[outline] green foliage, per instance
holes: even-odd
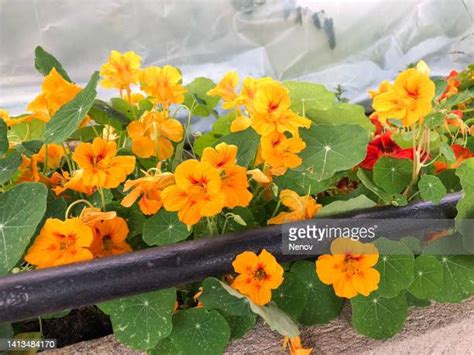
[[[368,297],[358,296],[351,300],[352,310],[352,324],[355,329],[362,334],[377,339],[385,339],[391,337],[401,330],[405,322],[408,312],[408,306],[405,295],[402,291],[398,296],[391,298],[384,298],[377,292],[372,292]]]
[[[21,154],[15,151],[10,151],[4,159],[0,159],[0,185],[5,183],[12,178],[15,173],[22,163],[22,159]]]
[[[338,316],[341,309],[343,300],[335,295],[333,287],[322,283],[317,277],[316,272],[315,263],[307,261],[296,261],[291,268],[291,272],[305,285],[307,295],[304,310],[299,317],[298,320],[301,324],[306,325],[324,324]]]
[[[87,86],[76,95],[74,99],[62,106],[54,115],[46,125],[46,129],[44,133],[44,143],[62,143],[77,129],[87,113],[92,106],[96,95],[96,88],[99,78],[99,73],[95,72],[92,76]]]
[[[13,338],[14,333],[13,330],[12,326],[9,324],[0,324],[0,339],[4,339]]]
[[[93,104],[89,111],[90,117],[96,122],[103,125],[105,124],[109,125],[118,130],[123,130],[124,128],[130,121],[129,117],[123,113],[114,108],[105,102],[100,100],[96,99]]]
[[[470,158],[462,163],[460,167],[456,170],[456,174],[459,178],[463,189],[463,196],[456,206],[458,211],[456,218],[456,228],[463,236],[463,243],[465,248],[471,252],[474,252],[474,230],[473,226],[474,214],[474,158]]]
[[[254,327],[256,323],[256,314],[252,312],[246,298],[238,298],[233,296],[223,288],[219,280],[212,278],[206,278],[203,283],[203,292],[199,299],[203,304],[206,309],[213,310],[217,310],[226,318],[231,330],[231,337],[235,338],[243,336],[246,332]]]
[[[380,158],[374,165],[373,174],[374,183],[388,193],[395,194],[402,192],[403,189],[408,186],[412,178],[412,164],[411,160],[405,159],[398,159],[384,156]]]
[[[310,171],[306,170],[301,171],[297,170],[289,170],[283,175],[274,177],[274,182],[278,187],[280,191],[285,189],[289,189],[295,191],[301,196],[310,194],[313,195],[318,193],[324,191],[336,183],[335,177],[320,181],[319,182],[316,175]]]
[[[335,201],[324,206],[321,211],[317,215],[317,217],[322,218],[339,214],[370,208],[376,206],[376,203],[364,195],[360,195],[356,197],[348,200],[341,200]]]
[[[221,286],[231,295],[238,298],[242,299],[246,299],[249,305],[251,310],[256,314],[262,317],[263,319],[268,325],[272,330],[276,331],[282,335],[292,337],[299,335],[298,327],[297,326],[290,317],[289,317],[272,302],[264,306],[257,305],[247,297],[241,294],[237,291],[228,285],[224,283],[220,282]]]
[[[362,161],[366,155],[366,149],[369,139],[368,131],[358,125],[321,125],[313,124],[309,130],[301,130],[301,136],[306,144],[306,149],[302,151],[300,155],[303,160],[303,167],[312,168],[319,181],[327,179],[333,176],[336,172],[350,169]]]
[[[363,106],[346,103],[339,103],[338,105],[323,109],[316,109],[307,111],[307,115],[314,123],[319,124],[341,125],[342,124],[357,124],[364,128],[368,131],[372,132],[376,129],[365,114],[365,110]]]
[[[207,95],[208,91],[215,87],[216,84],[211,80],[207,78],[202,77],[198,77],[189,84],[184,87],[188,90],[187,91],[184,96],[184,105],[188,107],[192,114],[196,116],[207,117],[214,112],[214,109],[217,105],[219,101],[220,97],[212,97]]]
[[[142,239],[149,245],[155,245],[159,246],[171,244],[184,240],[191,234],[191,230],[188,230],[187,226],[181,222],[175,212],[169,212],[163,209],[161,209],[158,213],[146,220],[143,227],[143,232]]]
[[[458,255],[456,256],[440,256],[439,259],[443,267],[443,284],[441,289],[434,299],[440,302],[444,302],[457,303],[469,297],[474,291],[474,257],[471,255],[462,256]]]
[[[295,320],[297,320],[305,309],[305,306],[309,292],[307,292],[307,285],[292,272],[286,272],[284,275],[284,282],[278,289],[273,292],[272,298],[279,308],[290,316]]]
[[[412,283],[414,279],[414,256],[411,250],[402,242],[389,240],[385,238],[380,238],[375,241],[375,244],[380,254],[379,260],[375,267],[380,272],[380,279],[378,293],[383,297],[394,297],[400,294],[400,291],[407,289]]]
[[[255,131],[251,128],[249,128],[244,131],[236,132],[223,137],[217,141],[215,145],[224,142],[228,144],[232,144],[237,146],[238,150],[237,155],[237,164],[242,166],[247,167],[254,161],[258,147],[259,143],[259,137]]]
[[[135,349],[146,350],[154,348],[160,339],[166,338],[172,332],[172,318],[174,306],[176,298],[176,290],[173,288],[115,300],[97,305],[101,310],[110,316],[115,336],[123,343],[128,346]]]
[[[231,133],[230,128],[232,122],[237,116],[237,111],[234,110],[224,115],[219,117],[214,123],[212,127],[212,132],[213,134],[222,136],[227,135]]]
[[[0,157],[4,155],[5,155],[9,148],[8,135],[8,128],[4,120],[0,118]]]
[[[414,297],[421,299],[429,299],[433,298],[439,293],[443,283],[443,267],[436,257],[431,255],[420,255],[415,259],[414,272],[414,280],[408,290]]]
[[[292,110],[302,116],[308,115],[310,110],[320,110],[329,109],[336,102],[336,98],[334,94],[326,89],[323,85],[315,84],[306,82],[286,81],[282,84],[287,87],[289,91],[292,106],[291,107]]]
[[[23,254],[31,239],[46,210],[47,190],[43,184],[33,183],[22,183],[9,191],[0,195],[0,275],[6,274],[9,270],[15,266]]]
[[[438,177],[433,175],[423,175],[420,179],[418,183],[418,188],[420,192],[422,198],[426,201],[431,201],[435,203],[435,204],[439,204],[442,199],[446,194],[446,188]]]
[[[213,355],[223,353],[230,337],[230,329],[228,324],[224,317],[217,311],[213,310],[210,311],[203,308],[193,308],[177,312],[173,318],[173,330],[170,336],[171,341],[178,351],[184,355],[203,354]]]
[[[203,151],[206,147],[210,147],[216,144],[219,140],[212,132],[208,132],[196,138],[194,142],[193,147],[194,151],[197,156],[201,156]]]
[[[37,46],[35,50],[35,67],[42,75],[47,76],[54,67],[58,73],[67,81],[71,82],[71,80],[66,72],[57,59],[52,55],[39,46]]]

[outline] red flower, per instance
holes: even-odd
[[[367,150],[367,154],[365,160],[359,165],[366,169],[371,170],[379,158],[383,156],[388,156],[399,159],[409,159],[413,160],[413,149],[411,148],[403,149],[398,145],[391,139],[391,132],[387,132],[379,136],[369,143]]]
[[[449,164],[445,162],[438,161],[434,163],[435,173],[438,174],[443,171],[449,169],[456,169],[462,164],[464,160],[474,157],[474,153],[468,148],[457,144],[452,144],[451,147],[457,160],[453,163]]]

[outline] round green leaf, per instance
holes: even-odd
[[[324,206],[320,212],[318,213],[317,217],[324,217],[344,213],[358,210],[371,208],[377,205],[376,203],[364,195],[360,195],[356,197],[348,200],[334,201]]]
[[[284,276],[284,281],[280,287],[273,292],[272,299],[278,306],[282,310],[294,319],[298,319],[303,311],[307,299],[308,293],[305,285],[293,272],[286,272]]]
[[[4,339],[13,338],[14,334],[14,332],[12,326],[9,324],[0,324],[0,339]]]
[[[391,298],[382,298],[378,292],[373,292],[368,297],[358,296],[351,300],[352,310],[352,324],[355,329],[362,334],[377,339],[385,339],[391,337],[401,330],[405,322],[408,312],[408,307],[405,294],[401,292],[397,297]]]
[[[66,81],[71,82],[71,80],[66,72],[58,60],[51,54],[44,50],[40,45],[35,48],[35,67],[39,72],[45,76],[49,74],[54,67],[56,70]]]
[[[367,117],[363,106],[346,103],[340,103],[327,109],[310,109],[307,111],[307,115],[315,124],[330,124],[334,125],[347,124],[357,124],[369,131],[374,131],[375,127]]]
[[[375,183],[389,193],[396,194],[401,192],[411,182],[412,176],[412,161],[408,159],[398,159],[386,156],[381,158],[375,163],[373,171],[373,178]]]
[[[426,299],[421,299],[417,298],[410,293],[406,291],[405,296],[406,294],[407,303],[409,307],[427,307],[431,305],[431,301]]]
[[[441,200],[445,195],[447,191],[445,187],[441,181],[437,176],[431,175],[423,175],[418,183],[418,187],[422,198],[426,201],[432,201],[438,205]]]
[[[301,324],[305,325],[324,324],[338,316],[342,307],[343,299],[336,296],[332,287],[324,284],[320,281],[316,275],[315,263],[307,261],[298,261],[293,264],[291,268],[291,272],[296,275],[299,280],[303,282],[305,286],[307,295],[304,310],[298,319]]]
[[[230,337],[230,328],[224,317],[217,311],[213,310],[209,311],[202,308],[193,308],[177,312],[173,319],[173,330],[170,337],[173,344],[179,351],[186,355],[201,354],[211,355],[216,354],[223,354]]]
[[[408,290],[411,294],[420,299],[430,299],[435,297],[439,292],[443,284],[443,267],[442,265],[435,256],[427,255],[420,255],[415,259],[414,274],[414,280]]]
[[[440,292],[434,298],[436,301],[443,302],[457,303],[469,297],[474,291],[474,255],[467,255],[465,256],[446,256],[438,257],[443,267],[443,283]]]
[[[306,145],[306,149],[299,154],[303,160],[303,167],[313,169],[318,181],[322,181],[331,177],[337,172],[353,168],[365,158],[366,154],[366,149],[369,139],[368,131],[359,125],[350,124],[336,125],[321,125],[313,124],[310,129],[301,129],[301,136]]]
[[[4,159],[0,159],[0,185],[5,183],[12,178],[15,173],[22,163],[22,159],[21,154],[15,151],[11,151]]]
[[[110,316],[115,336],[123,343],[128,346],[135,349],[146,350],[154,348],[158,343],[158,341],[170,335],[172,328],[172,318],[176,296],[176,290],[173,288],[115,300],[97,305],[101,310]]]
[[[195,153],[199,156],[201,156],[204,149],[207,147],[213,146],[219,139],[219,138],[215,136],[213,132],[208,132],[198,137],[194,140],[193,147]]]
[[[37,183],[22,183],[6,193],[0,194],[0,275],[6,274],[13,267],[14,267],[23,254],[31,239],[38,225],[41,221],[46,211],[47,193],[47,189],[43,184]]]
[[[296,192],[300,195],[306,195],[310,194],[313,195],[326,190],[333,184],[335,183],[334,178],[335,177],[321,181],[318,181],[316,174],[305,170],[301,171],[295,170],[289,170],[283,175],[274,177],[274,183],[278,186],[280,190],[289,189]]]
[[[162,209],[156,214],[146,220],[143,226],[143,232],[142,239],[149,245],[157,245],[159,246],[171,244],[184,240],[191,234],[186,225],[179,221],[177,214],[173,212],[169,212],[163,209]]]
[[[173,344],[170,337],[168,337],[159,341],[157,345],[154,349],[148,351],[148,355],[183,355],[183,353],[179,351],[178,350]]]
[[[411,250],[403,242],[389,240],[385,238],[380,238],[375,241],[375,244],[380,254],[378,262],[375,267],[380,272],[380,279],[378,292],[383,297],[394,297],[398,295],[400,291],[406,289],[412,284],[414,277],[414,256]]]
[[[227,322],[230,328],[231,333],[230,338],[235,339],[239,338],[245,335],[249,331],[255,327],[257,319],[257,315],[253,313],[247,316],[230,316],[225,314],[221,311],[218,312],[223,315]]]
[[[291,81],[286,81],[282,84],[287,87],[289,91],[292,106],[291,107],[292,110],[297,113],[304,116],[310,109],[328,109],[335,103],[336,99],[334,94],[326,89],[323,85],[305,82]]]
[[[199,77],[194,79],[190,84],[186,85],[187,92],[185,94],[184,105],[193,110],[192,114],[197,116],[206,117],[210,115],[212,111],[219,101],[219,97],[212,97],[207,95],[207,92],[217,85],[211,80],[207,78],[203,77]]]

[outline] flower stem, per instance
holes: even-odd
[[[92,208],[93,207],[94,207],[90,201],[84,199],[80,199],[75,201],[69,205],[65,213],[65,219],[67,219],[69,218],[69,214],[71,211],[72,207],[73,207],[79,204],[79,203],[83,203],[87,205]]]
[[[101,199],[102,210],[105,212],[106,211],[106,207],[105,196],[104,191],[102,187],[99,187],[98,189]]]

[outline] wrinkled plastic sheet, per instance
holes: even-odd
[[[434,75],[445,75],[452,69],[461,69],[474,61],[473,1],[466,0],[334,1],[286,0],[279,1],[261,0],[101,0],[0,0],[0,107],[8,109],[13,114],[23,113],[27,103],[39,92],[42,78],[34,67],[34,47],[39,44],[57,57],[74,81],[84,85],[94,70],[98,70],[113,48],[121,51],[134,50],[142,56],[144,65],[158,65],[171,64],[181,68],[185,84],[202,75],[217,81],[228,70],[237,70],[241,76],[269,76],[282,80],[294,79],[322,83],[332,90],[342,84],[345,97],[353,101],[360,101],[367,98],[367,89],[376,87],[381,80],[394,78],[399,71],[422,58],[428,63]],[[116,91],[99,89],[99,97],[106,98],[116,95]]]

